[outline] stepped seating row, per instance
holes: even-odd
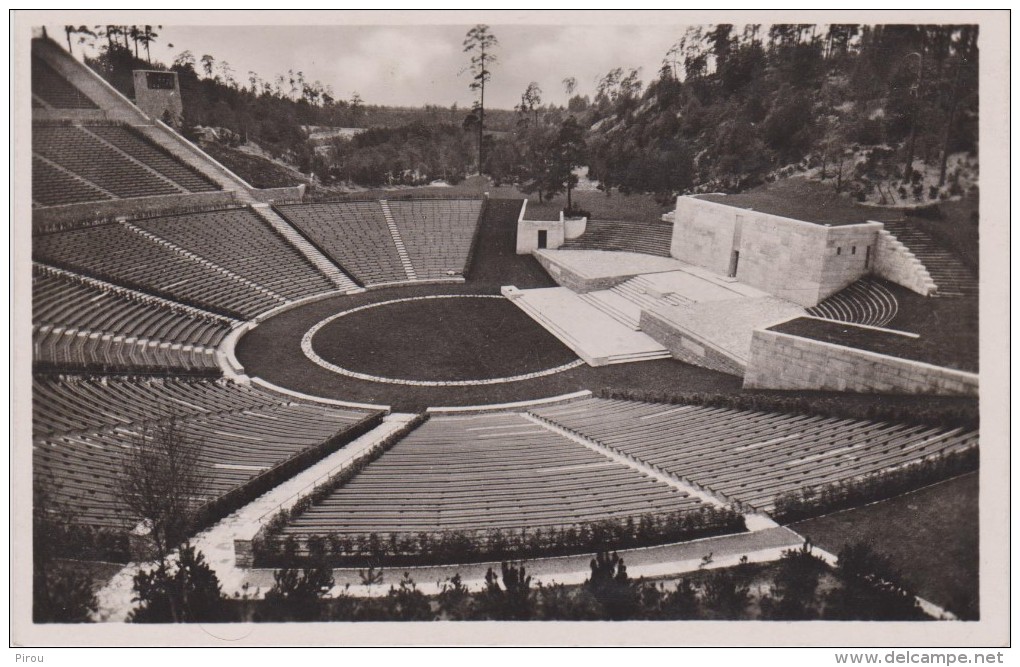
[[[591,439],[618,452],[731,499],[763,511],[771,511],[777,495],[806,488],[846,480],[916,462],[931,456],[965,449],[978,445],[978,432],[853,420],[800,416],[692,406],[676,406],[601,399],[588,399],[564,405],[534,409],[533,414]]]
[[[588,219],[584,234],[575,239],[567,240],[560,249],[589,249],[636,252],[670,258],[670,248],[672,237],[672,225],[655,222],[592,220]]]
[[[408,201],[389,201],[388,206],[418,278],[447,278],[451,272],[461,275],[465,272],[469,254],[478,225],[482,204],[481,200],[412,200]]]
[[[57,169],[34,155],[32,162],[32,199],[35,204],[42,206],[53,206],[112,199],[109,195],[83,181]]]
[[[52,125],[34,124],[32,135],[33,153],[43,156],[63,168],[119,198],[130,198],[181,193],[182,189],[145,169],[108,146],[82,128],[68,125]]]
[[[376,201],[285,205],[277,207],[277,211],[325,254],[361,283],[366,285],[407,280],[407,274],[402,264],[380,204]]]
[[[207,502],[247,482],[261,473],[357,424],[370,415],[364,412],[333,409],[294,403],[280,403],[231,413],[184,417],[176,421],[177,433],[198,450],[199,471],[204,481],[202,495],[195,499],[196,504]],[[73,508],[79,519],[91,525],[118,528],[132,527],[118,498],[118,479],[132,449],[150,440],[154,431],[150,425],[136,424],[110,430],[54,436],[34,443],[33,472],[37,484],[47,484],[56,500]]]
[[[937,295],[955,297],[976,296],[980,290],[978,280],[962,261],[948,249],[941,246],[915,223],[910,221],[883,222],[886,230],[907,247],[923,265],[937,286]]]
[[[249,209],[245,208],[154,218],[133,222],[138,227],[289,299],[295,299],[333,289],[332,283],[301,254],[274,231],[265,220]]]
[[[636,518],[645,513],[699,508],[699,501],[515,414],[504,413],[463,418],[434,418],[414,431],[342,487],[292,521],[283,532],[304,538],[315,533],[402,533],[422,531],[508,529],[530,529],[542,526],[566,526],[607,519]]]
[[[33,325],[82,329],[104,333],[212,348],[216,347],[230,329],[229,323],[221,318],[200,316],[193,311],[173,308],[129,297],[116,291],[105,291],[91,284],[75,281],[68,277],[48,272],[38,266],[33,269]]]
[[[182,378],[83,377],[79,376],[54,377],[36,376],[33,380],[33,433],[36,438],[133,424],[164,415],[189,416],[248,410],[282,403],[281,398],[251,387],[219,380],[205,380]]]
[[[33,362],[52,369],[77,370],[93,372],[152,372],[195,371],[218,372],[219,368],[213,348],[109,334],[91,330],[44,326],[33,331]]]
[[[91,227],[55,232],[34,237],[33,257],[41,261],[125,286],[142,290],[237,319],[249,319],[259,313],[279,305],[279,300],[211,266],[193,260],[128,228],[124,223],[111,223]]]
[[[864,278],[857,281],[806,311],[816,317],[879,327],[883,327],[896,317],[898,310],[898,303],[893,293],[880,279]]]
[[[98,109],[97,105],[86,95],[62,76],[40,57],[34,55],[31,59],[31,88],[33,95],[37,96],[51,107],[61,109]],[[33,100],[33,106],[42,107]]]
[[[33,124],[32,143],[34,155],[43,157],[85,181],[75,191],[76,202],[106,199],[111,197],[127,198],[220,190],[219,186],[132,128],[119,125],[99,125],[81,126],[43,124]],[[40,169],[43,178],[37,201],[53,200],[54,176]],[[80,187],[89,185],[96,186],[91,199],[81,199],[88,193]]]
[[[106,125],[104,126],[89,126],[88,130],[176,183],[191,192],[205,192],[222,189],[209,179],[178,159],[137,131],[128,127],[119,125]]]

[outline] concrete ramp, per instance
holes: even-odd
[[[594,366],[642,361],[654,359],[671,358],[669,351],[646,334],[636,331],[586,301],[569,289],[561,287],[525,290],[504,286],[503,293],[514,303],[571,349],[589,365]]]

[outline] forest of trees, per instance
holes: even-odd
[[[357,93],[340,100],[329,85],[307,80],[300,69],[266,78],[256,72],[235,73],[229,63],[183,50],[169,66],[149,61],[148,50],[161,26],[67,26],[68,48],[75,34],[98,54],[85,60],[126,94],[132,95],[130,70],[142,66],[178,71],[184,100],[184,132],[198,126],[225,128],[232,143],[250,141],[324,184],[419,185],[438,178],[453,182],[478,171],[544,199],[570,190],[582,165],[606,192],[652,192],[663,202],[684,191],[738,191],[809,167],[837,190],[861,199],[929,201],[967,193],[948,156],[958,153],[977,154],[978,60],[976,25],[856,25],[778,24],[769,26],[720,24],[687,28],[664,55],[660,70],[646,82],[640,70],[616,67],[601,77],[591,96],[578,92],[576,77],[563,78],[567,107],[541,103],[543,91],[532,81],[514,111],[486,108],[484,89],[501,86],[497,32],[487,26],[473,26],[464,39],[466,84],[477,97],[472,108],[397,109],[368,105]],[[307,126],[374,128],[353,140],[310,141]],[[933,173],[926,181],[918,171]]]

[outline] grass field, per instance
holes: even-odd
[[[963,618],[977,619],[979,611],[978,575],[979,569],[978,496],[979,486],[978,473],[970,473],[912,493],[863,507],[797,523],[792,528],[829,552],[836,553],[847,543],[863,540],[869,540],[876,550],[889,556],[921,597],[947,608]]]
[[[918,314],[923,318],[916,329],[922,336],[918,339],[871,329],[849,326],[837,321],[825,321],[809,318],[799,318],[771,327],[773,331],[911,360],[977,372],[977,351],[976,340],[970,345],[962,345],[960,340],[946,341],[946,328],[966,330],[976,330],[976,311],[969,319],[966,315],[972,306],[976,310],[976,300],[962,300],[929,299],[928,308]],[[943,312],[947,307],[951,309],[951,314]],[[941,322],[940,314],[945,318],[945,322]],[[937,303],[937,309],[930,308]]]
[[[388,378],[420,380],[480,380],[535,372],[565,364],[577,359],[572,352],[509,300],[488,298],[448,298],[398,302],[367,309],[334,320],[318,331],[312,342],[313,348],[319,355],[345,369]]]

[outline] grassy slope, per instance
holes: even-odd
[[[209,143],[202,146],[203,150],[254,187],[261,188],[285,187],[298,185],[308,181],[299,177],[293,172],[270,160],[256,156],[218,144]]]
[[[979,567],[978,526],[978,473],[971,473],[916,492],[867,506],[797,523],[790,527],[832,553],[837,553],[846,543],[866,539],[879,551],[890,556],[920,596],[945,607],[966,618],[976,618],[978,613],[978,577]]]

